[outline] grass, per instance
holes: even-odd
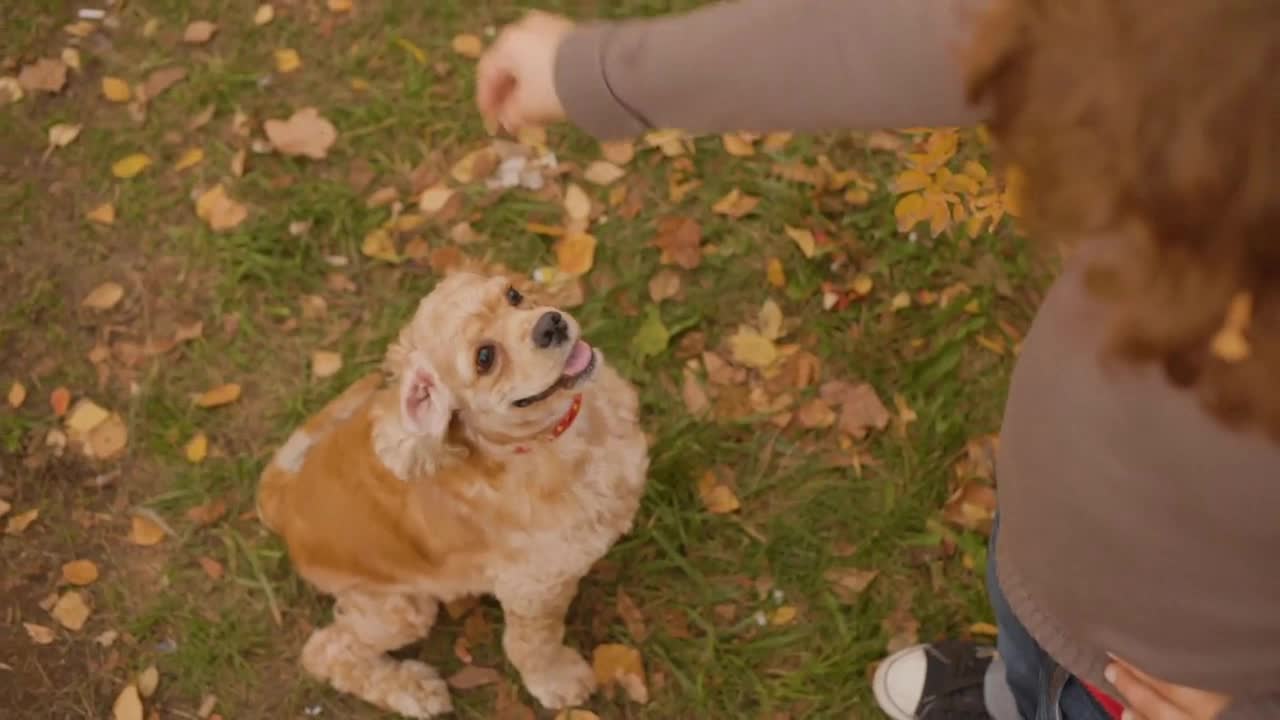
[[[323,717],[373,718],[377,712],[306,680],[295,660],[309,627],[325,621],[328,605],[292,574],[282,547],[247,515],[261,461],[293,427],[349,382],[377,365],[382,349],[436,279],[429,267],[385,264],[360,255],[360,239],[389,216],[364,201],[373,188],[396,184],[406,196],[409,176],[424,160],[439,171],[488,140],[471,106],[472,62],[449,51],[451,37],[516,18],[516,8],[446,0],[361,2],[352,16],[333,16],[319,3],[280,3],[272,25],[253,28],[251,6],[227,1],[142,0],[126,5],[108,51],[80,42],[84,68],[60,97],[43,96],[0,110],[0,154],[14,169],[1,176],[0,273],[0,382],[22,381],[30,395],[21,410],[0,410],[0,495],[18,510],[39,505],[43,518],[22,536],[2,538],[4,576],[15,577],[0,644],[17,652],[0,678],[0,716],[63,717],[102,715],[132,674],[154,662],[163,680],[151,704],[186,717],[212,692],[224,717],[280,718],[319,708]],[[653,436],[651,481],[634,533],[622,540],[585,584],[571,614],[570,642],[585,650],[607,641],[633,644],[645,657],[653,700],[645,707],[598,695],[591,707],[605,718],[875,718],[867,677],[892,637],[915,619],[920,639],[958,634],[989,617],[982,588],[983,536],[942,522],[940,511],[959,479],[952,469],[970,440],[996,430],[1016,335],[1025,328],[1045,273],[1006,223],[970,239],[960,226],[932,240],[924,229],[898,230],[891,180],[904,166],[903,152],[876,149],[865,135],[806,136],[752,158],[731,158],[716,137],[698,139],[684,172],[703,184],[676,202],[665,192],[675,161],[644,149],[628,167],[627,179],[645,199],[637,216],[594,226],[600,242],[583,306],[573,309],[596,344],[641,388],[645,427]],[[682,373],[699,346],[715,350],[770,297],[782,307],[792,341],[820,359],[820,378],[870,382],[898,420],[852,445],[832,429],[777,428],[765,413],[731,412],[698,421],[679,398]],[[527,222],[559,222],[555,198],[516,190],[495,199],[477,185],[467,187],[464,215],[487,240],[464,251],[525,273],[556,262],[549,240],[526,231]],[[318,162],[252,154],[243,178],[227,171],[240,141],[229,128],[237,109],[260,121],[308,104],[317,106],[342,132],[328,159]],[[60,384],[121,413],[130,424],[129,452],[102,467],[52,455],[44,440],[56,423],[44,398]],[[662,267],[650,241],[661,217],[695,217],[710,251],[695,271],[681,271],[684,293],[656,310],[674,336],[665,352],[641,358],[631,344],[651,305],[647,282]],[[30,644],[20,622],[53,624],[37,603],[55,588],[59,564],[91,552],[103,567],[88,628],[46,647]],[[33,7],[0,12],[0,39],[15,64],[59,54],[70,17]],[[140,82],[148,70],[177,61],[189,76],[151,104],[144,126],[96,93],[103,74]],[[775,163],[815,163],[820,155],[875,181],[867,204],[855,207],[770,171]],[[220,181],[252,208],[249,220],[229,234],[214,234],[192,212],[191,191]],[[95,345],[169,337],[177,322],[203,321],[203,338],[131,363],[116,352],[99,372],[86,358]],[[695,483],[711,467],[730,474],[742,510],[721,516],[704,510]],[[178,534],[150,549],[126,543],[129,508],[149,507]],[[464,620],[449,620],[423,645],[405,650],[453,672]],[[553,128],[547,142],[562,161],[584,166],[600,152],[591,140],[567,128]],[[844,603],[824,575],[847,566],[880,573],[866,591]],[[103,315],[78,306],[86,291],[107,278],[126,285],[126,301]],[[230,408],[203,411],[191,403],[192,394],[231,380],[244,385],[244,399]],[[712,213],[711,204],[734,188],[764,199],[758,211],[739,221]],[[824,287],[846,286],[857,273],[872,278],[870,294],[840,310],[823,309]],[[786,226],[815,228],[832,239],[834,253],[808,260],[783,231]],[[454,693],[461,717],[491,717],[497,691],[489,687]],[[940,292],[960,281],[971,289],[960,301],[890,308],[898,293]],[[46,128],[55,121],[86,124],[78,141],[42,160]],[[347,365],[334,379],[310,380],[308,356],[320,347],[341,352]],[[110,177],[111,162],[137,150],[152,154],[156,165],[130,182]],[[631,0],[600,9],[612,16],[655,14],[695,3]],[[229,500],[228,516],[210,528],[195,527],[184,513],[216,497]],[[470,651],[519,687],[492,631]],[[219,22],[219,34],[205,47],[178,42],[185,23],[202,17]],[[305,66],[289,77],[272,74],[272,49],[296,48]],[[212,452],[200,466],[185,461],[182,446],[198,430],[210,436]],[[648,632],[634,636],[616,607],[620,591],[639,606]],[[115,203],[119,219],[108,229],[84,222],[84,213],[104,200]],[[986,156],[978,136],[965,130],[954,165]],[[180,175],[171,164],[190,145],[204,149],[204,163]],[[121,480],[104,490],[84,490],[84,479],[119,466]],[[377,175],[365,188],[352,189],[348,169],[359,159]],[[766,258],[781,259],[787,285],[774,289],[765,282]],[[186,122],[210,104],[217,109],[209,126],[187,132]],[[324,317],[304,316],[302,296],[324,297]],[[201,556],[221,563],[225,576],[213,581],[199,569]],[[546,2],[544,8],[575,13],[597,12],[583,3]],[[717,403],[742,409],[747,398],[726,387]],[[502,618],[488,602],[472,612],[492,627]],[[91,642],[104,629],[123,633],[110,650]],[[447,226],[427,229],[432,246],[447,245]],[[327,279],[337,271],[356,291],[335,290]],[[790,624],[768,622],[783,607],[797,611]],[[895,396],[918,417],[904,425]],[[926,136],[897,133],[905,150]],[[796,391],[798,402],[817,395],[812,385]],[[599,203],[608,191],[583,184]],[[55,489],[38,478],[65,478]]]

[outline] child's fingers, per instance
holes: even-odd
[[[1160,693],[1135,672],[1131,667],[1118,661],[1107,667],[1106,674],[1107,679],[1120,693],[1125,702],[1126,708],[1124,720],[1192,720],[1191,716]]]
[[[516,84],[516,79],[510,69],[509,60],[506,56],[505,48],[502,43],[498,43],[482,57],[477,67],[476,102],[482,115],[491,119],[498,116],[504,104],[511,94]]]

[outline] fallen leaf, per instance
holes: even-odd
[[[594,161],[588,165],[583,174],[585,180],[595,185],[608,186],[625,176],[626,172],[623,168],[608,161]]]
[[[330,11],[336,13],[349,12],[352,8],[352,0],[327,0],[327,6]]]
[[[124,287],[118,283],[109,281],[97,286],[87,294],[80,305],[93,310],[104,311],[113,308],[124,296]]]
[[[113,720],[143,720],[144,714],[141,698],[135,685],[129,683],[121,692],[114,701],[112,710],[113,714]]]
[[[313,107],[306,107],[295,112],[286,120],[271,119],[264,122],[264,130],[276,151],[288,156],[305,156],[314,159],[324,159],[337,138],[337,129]]]
[[[311,361],[312,373],[313,377],[317,379],[329,378],[339,372],[343,366],[343,359],[340,353],[330,351],[318,350],[312,353]]]
[[[783,265],[780,259],[775,257],[770,257],[766,263],[766,278],[769,284],[774,287],[780,289],[786,287],[786,279]]]
[[[101,90],[103,95],[108,101],[116,103],[127,103],[132,97],[132,92],[128,82],[120,78],[111,76],[104,76],[101,81]]]
[[[759,205],[761,198],[744,194],[740,189],[735,188],[723,197],[712,206],[712,212],[723,215],[734,219],[738,219],[752,212]]]
[[[133,544],[146,547],[156,545],[165,538],[166,532],[162,527],[153,521],[141,515],[132,515],[131,520],[131,528],[127,539]]]
[[[646,310],[645,319],[632,340],[632,349],[640,359],[656,356],[666,350],[670,340],[670,333],[662,320],[660,311],[657,305],[649,305]]]
[[[143,153],[134,153],[118,160],[112,166],[112,174],[119,179],[129,179],[136,176],[152,164],[151,158],[147,155]]]
[[[241,386],[234,383],[227,383],[208,390],[196,398],[195,403],[199,408],[213,408],[230,404],[238,400],[241,394]]]
[[[1238,363],[1248,358],[1251,353],[1251,345],[1246,335],[1251,323],[1253,311],[1253,300],[1251,292],[1237,292],[1232,298],[1226,310],[1224,322],[1212,339],[1210,348],[1213,355],[1229,364]]]
[[[206,576],[215,581],[221,580],[225,573],[223,565],[216,560],[206,556],[202,556],[198,558],[198,562]]]
[[[447,679],[448,685],[454,689],[467,690],[495,683],[501,679],[501,675],[496,669],[471,665],[466,665]]]
[[[191,44],[203,44],[209,41],[217,31],[218,27],[216,24],[209,21],[200,20],[192,22],[186,27],[183,37],[184,42]]]
[[[108,202],[100,205],[87,213],[86,218],[91,221],[100,224],[109,226],[114,223],[116,216],[114,205]]]
[[[51,126],[48,130],[48,140],[50,148],[60,148],[65,147],[78,138],[82,130],[83,125],[64,123],[58,123]]]
[[[200,194],[196,200],[195,207],[197,216],[206,222],[211,229],[216,232],[227,232],[239,226],[248,216],[248,209],[242,204],[232,198],[228,195],[224,186],[220,183]]]
[[[815,398],[802,405],[796,412],[796,418],[800,425],[809,429],[823,429],[831,427],[835,422],[837,418],[836,414],[827,403],[820,398]]]
[[[989,535],[993,524],[996,507],[996,494],[993,488],[980,482],[970,481],[958,488],[949,498],[943,508],[943,519],[954,525],[967,530]]]
[[[616,684],[621,686],[632,701],[643,704],[649,702],[642,657],[637,649],[619,644],[600,644],[593,650],[592,663],[597,682],[602,688]]]
[[[24,385],[18,381],[13,381],[7,394],[7,401],[10,407],[14,409],[20,408],[24,403],[27,396],[27,391]]]
[[[108,630],[101,633],[94,638],[94,643],[106,648],[111,647],[119,637],[119,632],[114,630]]]
[[[20,87],[28,91],[38,91],[50,93],[59,93],[66,84],[67,66],[59,59],[41,58],[30,64],[23,67],[18,76],[17,80]]]
[[[110,416],[109,412],[89,399],[85,398],[76,403],[66,418],[66,425],[69,430],[78,433],[87,433],[105,422]]]
[[[682,280],[679,273],[670,269],[663,269],[654,274],[650,279],[648,285],[649,294],[652,301],[658,303],[677,296],[681,289]]]
[[[881,621],[882,629],[889,637],[886,646],[886,651],[891,654],[915,645],[919,643],[919,622],[911,613],[908,605],[909,598],[903,597],[893,611]]]
[[[286,74],[291,73],[299,69],[302,65],[301,58],[296,50],[288,48],[274,50],[274,57],[276,69],[279,73]]]
[[[204,151],[198,147],[191,147],[184,151],[183,153],[174,164],[174,170],[179,172],[193,167],[203,161],[204,157]]]
[[[619,588],[616,595],[616,609],[633,641],[637,643],[642,642],[648,635],[648,630],[642,613],[635,601],[623,590]]]
[[[274,7],[270,4],[263,3],[257,9],[253,17],[253,22],[255,26],[263,26],[272,22],[275,16]]]
[[[24,622],[23,626],[31,641],[38,645],[50,645],[55,639],[55,631],[48,627],[37,624]]]
[[[70,591],[60,596],[49,614],[65,628],[72,631],[78,631],[83,628],[91,612],[82,594],[77,591]]]
[[[496,152],[490,147],[484,147],[466,154],[451,167],[450,174],[454,180],[462,184],[467,184],[489,177],[498,166],[498,158]]]
[[[728,340],[731,357],[737,364],[754,369],[764,369],[770,367],[777,360],[778,350],[774,342],[753,329],[742,325]]]
[[[561,711],[555,716],[554,720],[601,720],[598,715],[588,710],[578,709],[567,709]]]
[[[64,387],[58,387],[51,392],[50,397],[50,405],[56,417],[61,417],[66,414],[70,405],[71,396],[69,390]]]
[[[705,414],[710,408],[710,401],[701,383],[693,371],[687,368],[683,371],[683,380],[681,388],[682,399],[689,414],[694,417],[699,417]]]
[[[155,665],[150,665],[139,674],[137,681],[137,685],[138,691],[143,698],[150,698],[157,689],[159,681],[159,675],[158,670]]]
[[[754,141],[753,137],[744,133],[727,133],[722,136],[722,142],[725,150],[729,155],[737,157],[749,157],[755,155]]]
[[[228,509],[226,500],[221,498],[215,498],[206,502],[188,509],[184,516],[197,526],[202,528],[210,526],[216,523],[226,515]]]
[[[18,79],[12,76],[0,77],[0,106],[16,103],[20,101],[25,97],[25,93]]]
[[[19,535],[25,532],[29,527],[38,517],[40,513],[39,508],[35,508],[12,516],[7,520],[5,532],[9,535]]]
[[[554,247],[557,259],[557,266],[560,272],[575,276],[585,274],[590,271],[594,263],[594,256],[597,244],[596,238],[592,235],[584,233],[572,233],[562,238],[556,242]]]
[[[449,202],[455,195],[456,191],[446,185],[440,184],[423,191],[419,198],[419,209],[428,215],[434,215],[444,209]]]
[[[696,269],[702,261],[702,250],[701,245],[702,233],[700,224],[694,219],[682,217],[667,217],[659,220],[657,231],[653,244],[663,252],[659,261],[665,264],[674,264],[688,270]]]
[[[455,36],[452,40],[451,45],[454,52],[464,57],[471,59],[476,59],[480,58],[484,51],[484,42],[480,37],[474,34],[466,33]]]
[[[854,568],[833,568],[826,571],[823,576],[830,585],[833,593],[845,604],[852,604],[861,593],[878,577],[879,571]]]
[[[786,147],[793,137],[794,133],[787,131],[778,131],[766,134],[762,144],[765,149],[771,151],[777,151]]]
[[[784,229],[785,234],[796,244],[806,258],[813,258],[816,252],[816,242],[813,233],[808,229],[786,226]]]
[[[866,383],[854,385],[838,380],[825,383],[820,390],[821,397],[830,404],[841,406],[838,424],[842,431],[856,439],[862,439],[871,429],[884,430],[892,417],[872,386]]]
[[[760,330],[760,334],[768,340],[775,341],[781,338],[784,334],[783,326],[784,318],[780,307],[771,297],[763,303],[757,318],[757,324]]]
[[[67,562],[61,568],[62,577],[64,581],[77,586],[84,586],[94,583],[99,577],[99,570],[95,563],[86,559]]]
[[[0,498],[0,517],[4,516],[12,509],[12,505],[8,502]]]
[[[608,141],[600,143],[600,147],[601,153],[605,160],[617,166],[624,166],[631,162],[635,154],[635,149],[634,142],[630,140],[619,140],[617,141]]]
[[[740,509],[740,501],[732,489],[727,485],[720,482],[713,470],[707,470],[699,480],[697,487],[699,496],[705,508],[715,514],[726,514],[734,512]]]
[[[788,625],[795,621],[798,614],[798,609],[790,605],[784,605],[775,609],[769,616],[769,625],[780,626]]]
[[[188,441],[184,446],[184,455],[189,462],[195,464],[199,464],[207,457],[208,449],[208,439],[206,434],[202,431],[197,431]]]
[[[566,189],[564,201],[564,208],[567,215],[571,220],[580,221],[588,221],[591,210],[591,201],[583,189],[575,184],[569,184]]]
[[[116,413],[112,413],[105,421],[89,432],[86,445],[86,452],[92,458],[100,460],[111,460],[123,452],[127,446],[128,438],[128,429],[122,417]]]
[[[363,239],[361,245],[361,251],[365,256],[395,264],[401,263],[403,259],[397,252],[394,239],[391,234],[384,228],[377,228],[366,235]]]

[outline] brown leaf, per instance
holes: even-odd
[[[217,31],[218,27],[214,22],[202,20],[192,22],[186,27],[183,37],[184,42],[191,44],[203,44],[209,41]]]
[[[185,514],[186,518],[199,527],[207,527],[216,523],[226,515],[228,509],[226,500],[221,498],[214,498],[200,505],[195,506],[187,510]]]
[[[132,515],[131,520],[131,527],[128,539],[133,544],[146,547],[155,545],[161,542],[166,536],[165,530],[153,521],[141,515]]]
[[[240,384],[228,383],[213,388],[198,396],[195,401],[196,405],[203,408],[212,408],[226,405],[234,402],[239,399],[241,392]]]
[[[681,390],[681,397],[690,415],[696,418],[705,415],[710,408],[710,401],[700,381],[692,370],[685,368],[683,372],[683,380]]]
[[[740,326],[738,330],[728,338],[729,349],[734,362],[745,367],[757,369],[765,369],[771,367],[778,358],[778,352],[777,347],[773,341],[755,330],[746,326]]]
[[[795,621],[798,614],[798,610],[795,606],[789,605],[784,605],[775,609],[770,615],[768,620],[770,625],[779,626],[783,626],[788,625]]]
[[[114,701],[112,711],[114,720],[143,720],[144,716],[142,702],[136,686],[130,683],[120,693]]]
[[[501,678],[501,674],[496,669],[471,665],[467,665],[447,679],[448,686],[460,690],[467,690],[498,682]]]
[[[989,535],[992,528],[996,506],[996,494],[993,488],[979,482],[968,482],[956,490],[947,501],[943,509],[943,518],[948,522],[964,529]]]
[[[709,511],[715,514],[727,514],[737,511],[740,507],[740,502],[733,490],[727,485],[720,482],[713,470],[707,470],[698,481],[698,494],[704,506]]]
[[[306,107],[295,112],[286,120],[271,119],[264,122],[264,129],[269,140],[277,151],[288,156],[305,156],[314,159],[324,159],[338,136],[336,128],[313,107]]]
[[[302,61],[298,52],[291,48],[282,48],[274,51],[274,59],[277,72],[284,74],[292,73],[302,67]]]
[[[189,132],[194,132],[200,129],[209,123],[212,119],[216,111],[216,105],[209,105],[191,117],[188,121],[186,127]]]
[[[158,686],[159,680],[159,672],[155,665],[150,665],[139,674],[137,681],[138,691],[143,698],[150,698],[154,693]]]
[[[312,353],[311,364],[313,377],[317,379],[322,379],[330,377],[334,375],[341,370],[343,363],[342,354],[330,351],[317,350]]]
[[[206,556],[200,556],[198,560],[199,565],[208,578],[214,581],[220,581],[224,576],[225,571],[223,565],[213,558]]]
[[[56,417],[61,417],[67,413],[70,403],[71,396],[69,390],[64,387],[58,387],[51,392],[50,399],[50,405]]]
[[[86,214],[86,218],[91,221],[99,224],[108,226],[113,225],[116,217],[116,212],[113,204],[107,202],[99,205]]]
[[[722,142],[725,150],[729,155],[737,157],[749,157],[755,155],[754,141],[756,136],[745,133],[728,133],[722,136]]]
[[[89,560],[82,559],[72,561],[64,564],[61,569],[62,577],[64,581],[77,586],[85,586],[91,584],[99,578],[99,570],[95,563]]]
[[[7,394],[7,401],[10,407],[14,409],[20,408],[24,403],[27,396],[27,391],[24,385],[20,382],[15,380],[12,384]]]
[[[9,535],[19,535],[26,531],[31,524],[37,519],[40,513],[39,508],[34,508],[9,517],[6,526],[5,533]]]
[[[248,217],[248,211],[246,207],[229,196],[224,186],[219,183],[203,193],[198,197],[195,204],[197,216],[208,224],[210,228],[216,232],[226,232],[239,226]]]
[[[802,426],[809,429],[823,429],[831,427],[835,423],[837,416],[828,404],[820,398],[814,398],[797,409],[796,418]]]
[[[77,591],[69,591],[61,596],[50,611],[50,615],[68,630],[77,631],[81,630],[85,624],[91,612],[82,594]]]
[[[633,641],[637,643],[643,642],[648,635],[648,630],[642,612],[631,597],[619,587],[616,597],[616,608],[619,616],[623,621]]]
[[[99,311],[109,310],[117,304],[124,296],[124,288],[118,283],[108,281],[94,288],[82,301],[82,306]]]
[[[841,406],[838,422],[840,430],[858,440],[865,437],[870,429],[882,430],[888,425],[891,416],[874,389],[867,383],[852,385],[843,381],[831,381],[822,385],[820,391],[821,397],[830,404]]]
[[[682,280],[679,273],[670,269],[663,269],[653,275],[648,284],[649,295],[653,302],[658,303],[677,296],[681,289]]]
[[[187,70],[180,66],[169,66],[152,71],[143,82],[143,92],[147,101],[153,100],[179,82],[187,78]]]
[[[588,710],[574,708],[560,711],[553,720],[601,720],[598,715]]]
[[[852,604],[856,599],[877,578],[879,570],[866,570],[854,568],[832,568],[824,573],[824,577],[830,585],[833,593],[845,604]]]
[[[628,646],[619,644],[600,644],[593,651],[592,663],[598,685],[603,688],[616,684],[621,686],[632,701],[643,704],[649,701],[642,658],[638,650]]]
[[[108,460],[113,459],[122,453],[127,446],[128,438],[128,429],[122,417],[116,413],[112,413],[106,420],[88,433],[86,452],[89,457],[100,460]]]
[[[18,84],[27,91],[38,91],[50,93],[58,93],[65,87],[68,67],[59,59],[40,58],[33,63],[23,67],[18,76]]]
[[[451,45],[454,52],[468,59],[479,59],[484,51],[484,42],[478,35],[467,33],[456,35],[452,40]]]
[[[56,634],[54,630],[46,626],[37,624],[24,622],[23,626],[32,642],[38,645],[49,645],[55,640]]]
[[[697,268],[702,260],[702,250],[701,245],[702,233],[700,224],[694,219],[682,217],[666,217],[659,220],[656,238],[651,242],[662,251],[660,262],[664,264],[674,264],[689,270]]]
[[[582,275],[590,271],[594,263],[594,256],[597,244],[596,238],[592,235],[584,233],[573,233],[567,235],[556,242],[555,247],[558,269],[562,272],[569,275]]]
[[[463,184],[467,184],[487,178],[497,169],[499,161],[497,154],[490,146],[471,151],[453,165],[449,172],[456,182]]]
[[[733,219],[739,219],[750,213],[759,205],[761,198],[745,194],[739,189],[735,188],[715,203],[712,207],[712,212],[727,216]]]
[[[909,597],[903,597],[892,613],[881,621],[883,632],[890,636],[886,646],[886,651],[891,654],[919,643],[919,622],[911,613],[908,605]]]
[[[101,88],[102,94],[108,101],[116,103],[127,103],[132,97],[132,91],[127,81],[117,77],[106,76],[101,79]]]

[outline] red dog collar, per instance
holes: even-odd
[[[575,395],[570,406],[566,412],[556,424],[548,435],[543,438],[544,442],[549,442],[553,441],[565,433],[573,424],[576,420],[580,412],[582,404],[582,394]],[[524,454],[530,452],[531,448],[526,445],[520,445],[515,448],[516,454]]]

